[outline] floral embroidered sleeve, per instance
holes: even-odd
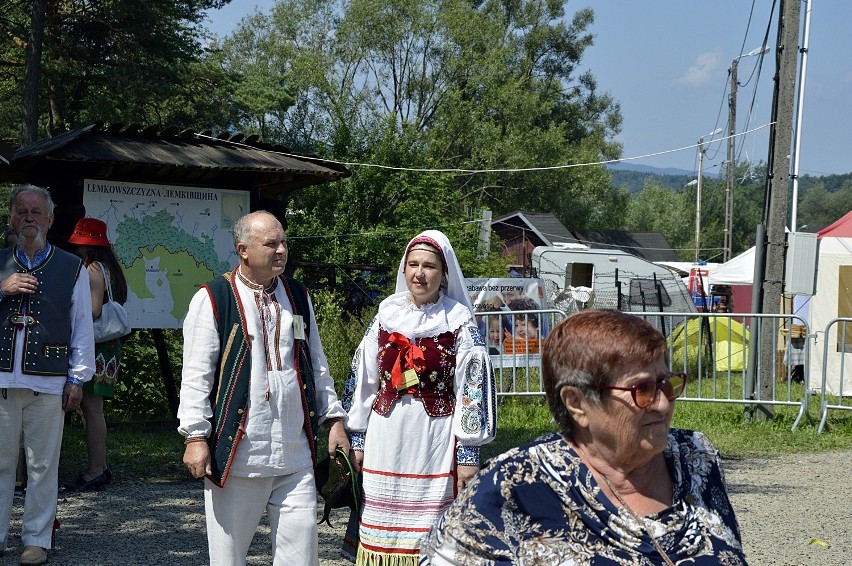
[[[496,391],[493,371],[486,346],[475,323],[471,321],[458,330],[455,381],[456,403],[453,416],[454,422],[454,432],[458,441],[457,462],[461,465],[479,465],[478,447],[492,441],[496,433]]]
[[[379,380],[377,360],[378,325],[375,319],[368,327],[362,340],[353,357],[352,363],[348,377],[344,384],[343,397],[343,406],[347,413],[347,426],[353,450],[364,450],[364,439],[373,403],[379,388]]]

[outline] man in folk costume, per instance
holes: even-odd
[[[54,218],[52,197],[46,189],[32,185],[22,185],[13,190],[10,201],[10,223],[18,237],[16,247],[0,249],[0,427],[0,554],[5,550],[14,491],[13,486],[22,430],[26,455],[27,487],[21,536],[25,548],[20,558],[20,565],[39,565],[47,562],[57,508],[58,468],[64,421],[63,412],[76,410],[82,398],[82,384],[91,379],[95,366],[93,328],[88,274],[78,257],[58,249],[47,242],[46,236]]]
[[[350,431],[355,468],[363,471],[364,506],[360,519],[356,564],[383,566],[417,566],[420,543],[434,522],[479,469],[479,447],[493,439],[496,431],[496,398],[494,377],[487,347],[481,337],[452,246],[443,233],[429,229],[411,240],[404,250],[397,278],[396,293],[383,300],[353,359],[351,372],[344,388],[344,404],[348,412],[347,426]],[[343,552],[352,552],[356,536],[348,531]]]
[[[179,431],[185,438],[184,462],[194,477],[203,478],[210,565],[243,565],[264,509],[269,517],[275,566],[319,564],[316,519],[316,492],[313,473],[317,437],[320,425],[330,427],[328,449],[332,456],[338,447],[348,452],[349,444],[343,421],[345,413],[337,397],[320,340],[311,302],[303,285],[283,274],[287,259],[287,243],[283,225],[271,214],[262,210],[243,216],[234,224],[233,233],[239,264],[233,271],[208,283],[193,296],[184,324],[184,349]]]

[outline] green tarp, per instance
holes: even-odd
[[[686,348],[686,359],[693,361],[698,360],[699,346],[699,339],[701,343],[702,362],[706,364],[708,338],[707,334],[709,330],[709,342],[712,346],[717,372],[742,372],[746,366],[746,346],[748,342],[748,330],[739,322],[729,317],[709,317],[704,327],[699,329],[703,319],[692,319],[674,329],[668,338],[669,346],[672,350],[672,367],[679,367],[684,359],[684,348]]]

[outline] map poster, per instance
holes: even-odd
[[[107,224],[108,236],[128,283],[128,299],[125,305],[133,328],[180,328],[192,297],[201,285],[236,266],[237,262],[232,239],[232,226],[238,218],[249,211],[249,192],[243,191],[85,179],[83,201],[87,216],[102,220]]]

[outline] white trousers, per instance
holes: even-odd
[[[309,467],[302,471],[282,476],[251,478],[228,476],[224,489],[220,488],[205,478],[205,508],[210,562],[211,566],[245,566],[249,548],[265,509],[270,524],[274,566],[319,566],[317,532],[316,496],[313,469]]]
[[[40,393],[36,396],[31,389],[2,389],[0,397],[0,549],[5,549],[14,494],[15,471],[19,453],[21,432],[23,430],[24,446],[27,463],[27,488],[25,498],[21,537],[23,545],[51,548],[53,523],[56,516],[58,488],[58,467],[63,431],[64,418],[61,395]]]

